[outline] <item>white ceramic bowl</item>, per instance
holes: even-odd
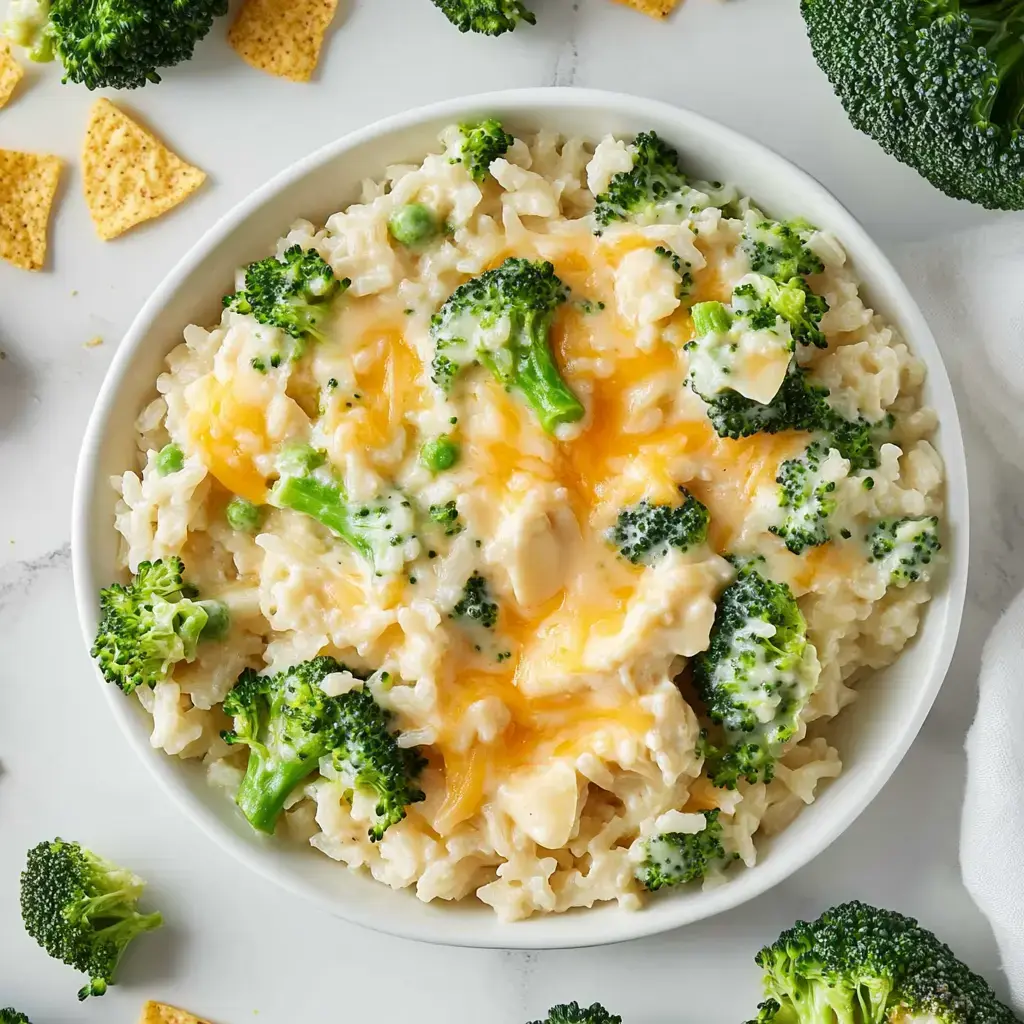
[[[513,132],[546,129],[598,139],[610,132],[625,137],[652,128],[681,151],[683,164],[696,176],[731,181],[776,217],[802,216],[841,238],[864,285],[868,301],[895,325],[928,368],[927,400],[939,413],[938,443],[948,475],[947,552],[950,564],[927,611],[920,634],[894,666],[863,681],[859,699],[838,718],[832,731],[844,761],[844,773],[777,838],[762,843],[759,863],[714,890],[659,893],[641,912],[626,912],[612,905],[502,925],[487,908],[469,903],[424,905],[408,892],[396,892],[309,849],[255,834],[220,791],[207,787],[202,770],[150,748],[148,715],[97,676],[110,708],[138,756],[180,808],[235,857],[270,880],[354,922],[408,938],[481,947],[544,948],[601,944],[661,932],[732,908],[772,887],[815,857],[844,831],[882,787],[913,741],[945,676],[957,636],[967,575],[968,513],[966,471],[959,423],[948,378],[928,326],[892,267],[859,225],[821,185],[769,150],[695,114],[645,99],[586,90],[532,89],[451,101],[390,118],[345,137],[306,158],[262,187],[208,231],[149,299],[119,347],[91,417],[78,465],[73,514],[73,564],[79,616],[88,643],[96,631],[98,590],[118,576],[110,476],[134,464],[133,421],[149,397],[166,353],[180,341],[183,326],[216,322],[221,294],[230,287],[236,267],[259,257],[300,216],[318,222],[357,199],[360,179],[379,176],[387,164],[421,160],[446,124],[487,115],[498,116]]]

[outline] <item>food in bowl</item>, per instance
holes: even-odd
[[[318,227],[300,220],[270,255],[241,270],[217,327],[188,326],[137,423],[139,463],[116,478],[115,520],[132,580],[104,590],[95,654],[107,678],[138,698],[153,717],[152,745],[201,764],[256,830],[299,842],[427,901],[475,897],[509,920],[612,900],[637,908],[648,891],[684,884],[721,885],[842,770],[828,730],[864,675],[893,661],[917,630],[940,549],[944,466],[931,441],[937,418],[923,403],[924,369],[895,331],[865,306],[839,240],[800,221],[778,221],[727,185],[688,179],[674,150],[652,133],[591,144],[546,133],[518,140],[488,120],[445,130],[440,151],[364,184],[362,198]]]

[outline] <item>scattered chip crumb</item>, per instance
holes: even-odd
[[[83,344],[85,348],[94,348],[103,345],[103,337],[96,335]]]
[[[617,0],[617,2],[624,4],[633,8],[653,18],[661,19],[667,17],[679,4],[681,0]]]
[[[107,99],[100,99],[93,105],[86,133],[82,161],[85,195],[90,214],[101,240],[111,240],[139,224],[162,215],[181,203],[205,181],[206,173],[186,163]]]
[[[139,1024],[206,1024],[208,1023],[188,1012],[169,1005],[149,1000],[143,1007],[142,1013]]]
[[[251,66],[279,77],[301,82],[310,80],[317,65],[325,34],[335,14],[338,0],[246,0],[228,34],[229,44]]]
[[[24,74],[23,69],[11,53],[10,44],[0,38],[0,109],[9,101]]]
[[[48,222],[60,175],[61,161],[58,157],[0,149],[0,257],[24,269],[41,270],[46,262]]]

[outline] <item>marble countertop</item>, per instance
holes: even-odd
[[[221,38],[210,39],[193,62],[168,74],[163,85],[121,97],[182,155],[210,172],[210,185],[175,213],[110,245],[95,240],[74,163],[92,95],[60,84],[54,68],[34,69],[15,103],[0,113],[0,146],[58,153],[69,162],[60,193],[48,271],[34,276],[0,263],[0,462],[6,487],[0,510],[0,1003],[18,1005],[38,1024],[134,1020],[145,997],[179,1003],[223,1024],[293,1024],[402,1013],[391,984],[415,996],[415,1013],[429,1021],[476,1021],[482,1012],[507,1024],[539,1017],[555,1001],[600,999],[632,1024],[672,1021],[731,1024],[751,1016],[759,992],[753,953],[792,921],[854,896],[918,915],[1003,990],[994,942],[958,880],[957,846],[964,736],[974,706],[978,654],[988,627],[1022,581],[1024,553],[1014,555],[1024,497],[1019,471],[1004,472],[972,418],[966,421],[975,511],[1006,510],[979,543],[987,570],[973,581],[965,627],[953,669],[920,738],[880,797],[829,851],[776,890],[735,911],[670,935],[604,949],[538,953],[455,950],[409,944],[351,927],[272,888],[231,861],[157,792],[104,711],[77,628],[69,564],[69,511],[76,454],[94,397],[121,335],[148,294],[209,223],[294,158],[381,116],[446,97],[513,86],[591,86],[644,94],[698,110],[772,146],[821,179],[909,271],[942,235],[1001,219],[943,197],[852,130],[809,54],[794,0],[688,0],[669,23],[657,24],[605,0],[534,0],[540,26],[496,41],[457,35],[425,0],[344,0],[315,85],[299,86],[264,77],[235,59]],[[73,837],[133,867],[150,881],[151,901],[164,910],[169,924],[128,954],[119,983],[104,999],[76,1004],[77,976],[44,956],[20,928],[16,879],[28,846],[57,834]],[[765,90],[766,53],[773,78]]]

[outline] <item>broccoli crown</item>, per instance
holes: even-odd
[[[643,841],[644,856],[636,871],[636,877],[647,890],[654,891],[663,888],[697,881],[703,878],[712,864],[724,860],[726,856],[722,841],[722,827],[718,819],[720,811],[716,809],[704,811],[705,827],[698,833],[665,833],[655,835]]]
[[[602,1004],[594,1003],[588,1007],[582,1007],[575,1001],[570,1003],[556,1005],[549,1010],[547,1018],[542,1021],[536,1021],[532,1024],[621,1024],[621,1017],[610,1013]]]
[[[128,695],[141,685],[152,687],[166,678],[176,662],[194,660],[200,640],[218,639],[226,633],[229,622],[227,609],[221,602],[195,600],[195,590],[183,581],[184,565],[180,558],[141,562],[127,587],[116,583],[100,591],[100,622],[91,653],[107,681],[116,684]]]
[[[249,822],[258,830],[271,834],[291,792],[318,768],[321,759],[330,756],[337,769],[346,771],[355,787],[372,792],[379,796],[378,818],[370,828],[370,838],[379,839],[389,825],[403,818],[405,805],[423,798],[412,786],[412,779],[422,766],[418,754],[400,750],[388,726],[388,715],[361,686],[334,698],[327,695],[322,687],[327,676],[352,672],[331,657],[319,656],[276,674],[260,675],[250,669],[243,672],[223,703],[224,712],[234,718],[234,729],[222,734],[228,744],[243,744],[251,748],[247,769],[235,799]]]
[[[251,315],[261,324],[278,328],[296,341],[290,358],[300,358],[305,347],[301,344],[308,336],[318,339],[322,338],[320,326],[326,315],[328,302],[346,290],[350,284],[349,279],[338,280],[329,264],[314,250],[305,250],[295,244],[285,251],[281,259],[271,257],[249,264],[245,269],[245,289],[224,297],[223,305],[234,312]]]
[[[536,16],[519,0],[434,0],[435,4],[455,27],[462,32],[470,31],[491,36],[498,36],[517,27],[520,22],[532,25],[536,23]]]
[[[473,180],[483,182],[487,177],[491,163],[504,155],[515,141],[514,137],[505,131],[498,120],[492,118],[473,124],[467,123],[459,126],[459,133],[452,157],[453,162],[462,163]]]
[[[31,1024],[28,1017],[13,1008],[9,1007],[0,1009],[0,1024]]]
[[[815,441],[807,448],[802,456],[782,463],[776,481],[779,485],[779,505],[786,511],[780,524],[769,526],[770,531],[784,540],[787,548],[793,553],[799,555],[807,548],[824,544],[830,540],[828,519],[835,512],[837,505],[835,496],[836,480],[823,475],[822,469],[829,452],[828,445]]]
[[[453,608],[452,617],[469,619],[488,629],[494,628],[497,622],[499,607],[491,598],[489,585],[485,577],[475,570],[467,580],[460,599]]]
[[[748,320],[751,328],[756,330],[775,329],[777,316],[789,324],[793,338],[804,345],[827,348],[827,340],[819,325],[822,318],[829,308],[826,299],[814,294],[802,278],[794,277],[781,284],[764,275],[752,273],[744,277],[733,293],[732,303],[733,311],[738,317]]]
[[[787,283],[793,279],[823,272],[824,265],[820,258],[808,248],[807,242],[815,229],[804,221],[777,222],[751,215],[746,218],[741,243],[742,249],[747,256],[753,272],[771,278],[780,283]]]
[[[7,26],[8,30],[19,44],[31,46],[34,59],[52,59],[55,52],[64,67],[64,80],[86,85],[90,89],[105,88],[130,89],[161,81],[157,69],[175,65],[191,58],[195,44],[208,33],[215,18],[227,13],[229,0],[89,0],[38,0],[33,18]]]
[[[854,126],[870,136],[895,158],[909,165],[946,194],[991,208],[1024,209],[1024,78],[1021,74],[1020,37],[1024,7],[1016,0],[802,0],[802,10],[815,58],[828,77]]]
[[[866,537],[870,562],[878,562],[889,575],[889,581],[898,586],[905,586],[911,582],[924,581],[930,578],[930,566],[935,555],[942,547],[938,537],[939,522],[936,516],[880,520]]]
[[[454,536],[462,532],[463,527],[459,519],[459,514],[455,500],[447,501],[449,502],[430,505],[428,512],[430,519],[444,527],[445,536]]]
[[[756,963],[765,970],[764,985],[769,999],[760,1019],[785,1020],[791,1024],[893,1024],[907,1020],[931,1020],[940,1024],[1013,1024],[1017,1020],[1011,1010],[1002,1004],[987,983],[958,959],[949,947],[911,918],[854,901],[831,908],[813,922],[800,921],[757,954]]]
[[[28,852],[26,867],[21,876],[21,911],[25,929],[49,955],[90,976],[90,982],[79,991],[79,999],[104,994],[108,985],[113,984],[117,965],[127,945],[139,934],[159,927],[162,922],[160,913],[142,914],[135,909],[145,886],[144,881],[128,871],[100,857],[78,844],[57,838],[51,842],[42,842]]]
[[[740,566],[736,580],[725,589],[719,600],[708,649],[694,660],[694,679],[711,721],[722,727],[724,744],[708,747],[709,776],[714,784],[732,789],[742,777],[752,782],[772,780],[774,765],[784,746],[795,735],[800,713],[816,685],[819,668],[814,647],[807,641],[805,620],[789,587],[762,575],[758,560]]]
[[[586,411],[562,378],[550,346],[549,336],[554,314],[567,297],[567,290],[549,262],[533,262],[520,258],[508,258],[499,266],[459,286],[431,320],[431,334],[436,345],[431,377],[444,391],[451,391],[460,369],[474,362],[483,363],[504,386],[517,388],[537,415],[545,430],[552,433],[558,426],[580,420]]]
[[[678,488],[683,501],[677,504],[656,504],[645,499],[620,511],[615,525],[608,533],[608,540],[618,548],[621,555],[632,563],[649,565],[668,554],[673,548],[684,552],[706,541],[710,516],[708,508],[683,488]]]

